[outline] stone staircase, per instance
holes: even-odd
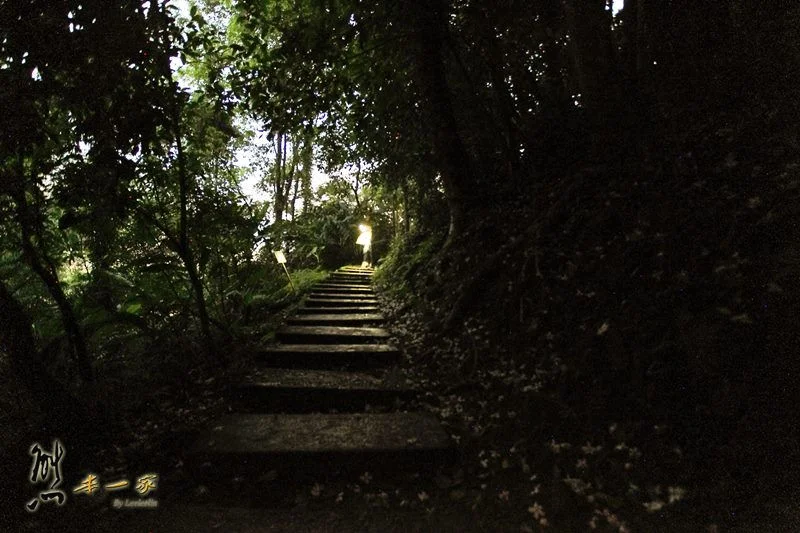
[[[384,320],[371,285],[372,270],[344,267],[313,288],[301,307],[277,333],[278,343],[257,354],[258,365],[246,379],[230,391],[237,411],[211,423],[190,450],[189,457],[199,482],[206,484],[216,479],[224,490],[226,479],[271,484],[273,489],[302,480],[323,480],[338,476],[368,471],[378,475],[400,475],[428,470],[451,459],[453,450],[450,439],[435,417],[422,412],[407,412],[401,408],[415,395],[392,368],[400,353],[389,342],[389,332],[380,327]]]

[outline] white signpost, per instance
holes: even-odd
[[[297,291],[293,283],[287,268],[286,265],[287,260],[283,251],[277,250],[273,250],[273,253],[277,261],[283,268],[286,274],[293,291]]]

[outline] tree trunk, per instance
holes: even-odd
[[[353,192],[356,205],[356,213],[361,214],[361,205],[359,195],[360,188],[361,168],[361,164],[360,159],[357,163],[357,168],[355,178],[355,183],[350,185],[350,187]]]
[[[565,0],[564,7],[571,38],[574,67],[581,94],[581,102],[588,112],[591,126],[595,129],[612,123],[618,109],[621,97],[617,64],[611,30],[612,23],[610,11],[606,10],[606,0]]]
[[[313,146],[311,136],[307,135],[304,141],[302,157],[303,172],[301,176],[301,198],[303,203],[302,210],[304,213],[311,206],[313,199],[312,181],[313,167]]]
[[[402,194],[403,216],[403,226],[404,236],[408,236],[410,232],[410,214],[408,192],[408,185],[404,179],[401,186],[402,188]]]
[[[542,103],[560,111],[562,105],[566,102],[572,103],[565,93],[565,88],[562,70],[563,65],[562,48],[556,38],[556,31],[562,24],[563,13],[561,0],[547,0],[542,6],[542,22],[546,29],[549,39],[543,44],[544,78],[542,85],[544,90],[542,92],[547,95],[549,102]]]
[[[626,80],[633,86],[637,85],[639,74],[642,70],[644,66],[644,58],[643,51],[645,44],[641,38],[643,22],[643,17],[640,16],[641,0],[627,0],[622,11],[618,15],[622,20],[620,45],[622,54],[621,57],[621,64],[624,70]]]
[[[178,254],[183,263],[188,275],[197,307],[201,331],[206,344],[207,353],[222,361],[220,354],[216,350],[209,319],[203,285],[194,258],[193,251],[188,239],[188,201],[189,179],[182,139],[181,116],[176,102],[173,112],[174,134],[176,143],[179,180],[180,210],[178,237]]]
[[[299,194],[299,190],[300,180],[294,180],[293,189],[292,195],[290,203],[290,215],[293,221],[295,219],[296,209],[296,202],[298,198]]]
[[[510,163],[513,175],[519,167],[520,151],[522,135],[515,121],[517,113],[511,91],[506,81],[506,76],[504,69],[506,63],[499,40],[496,35],[496,26],[490,17],[488,12],[484,10],[483,15],[485,23],[481,37],[493,91],[497,99],[497,107],[502,123],[504,145],[503,149],[506,159]]]
[[[292,139],[292,150],[291,159],[289,159],[289,144],[290,138],[288,134],[279,133],[275,142],[276,160],[272,172],[274,200],[273,210],[276,222],[282,221],[287,212],[293,215],[294,211],[293,203],[294,199],[289,199],[294,188],[296,197],[296,185],[295,185],[299,155],[297,148],[297,139]]]
[[[391,212],[392,236],[395,237],[399,234],[398,219],[398,202],[396,193],[393,193],[391,203]]]
[[[0,323],[4,325],[0,330],[0,350],[9,357],[13,369],[31,393],[33,401],[48,415],[45,423],[53,425],[44,430],[59,433],[66,431],[73,431],[78,427],[91,421],[93,417],[89,416],[86,408],[65,390],[63,386],[50,375],[36,348],[32,330],[32,321],[22,306],[15,298],[7,286],[0,280]]]
[[[45,253],[38,251],[33,241],[34,231],[26,197],[24,165],[22,155],[18,156],[17,173],[14,180],[17,185],[14,195],[18,220],[21,230],[21,244],[24,258],[28,264],[44,283],[59,309],[62,324],[69,341],[70,348],[80,376],[83,381],[88,384],[93,383],[94,378],[85,338],[76,315],[61,285],[54,266]]]
[[[279,133],[277,137],[275,145],[276,149],[276,159],[275,166],[273,170],[273,182],[274,200],[273,213],[276,222],[282,222],[285,205],[285,200],[283,196],[284,167],[285,155],[285,134]]]
[[[463,231],[466,213],[479,194],[473,164],[458,130],[451,93],[446,77],[443,55],[443,46],[448,26],[448,4],[442,0],[407,0],[405,12],[410,15],[413,57],[424,108],[429,118],[435,155],[438,163],[450,213],[449,242]]]

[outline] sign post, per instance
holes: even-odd
[[[291,279],[290,275],[286,266],[287,261],[283,251],[277,250],[273,250],[273,253],[277,261],[283,268],[286,274],[293,291],[297,291]]]

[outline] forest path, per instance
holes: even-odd
[[[447,462],[453,451],[450,438],[433,415],[407,409],[414,395],[393,366],[400,353],[389,341],[391,333],[380,327],[384,320],[371,285],[372,270],[346,266],[315,286],[298,310],[277,333],[279,343],[258,354],[258,365],[242,383],[230,389],[235,411],[211,423],[189,451],[189,463],[199,485],[207,489],[208,500],[215,503],[231,498],[239,503],[258,486],[258,499],[261,503],[287,496],[289,484],[322,482],[348,475],[355,479],[364,472],[389,477],[421,472]]]
[[[256,365],[244,379],[228,388],[230,412],[208,423],[181,459],[181,476],[165,476],[159,483],[156,509],[101,507],[107,521],[97,522],[97,532],[195,532],[207,531],[260,532],[441,531],[471,531],[471,516],[448,509],[430,518],[424,509],[394,509],[382,504],[364,513],[363,497],[398,490],[413,497],[433,485],[436,477],[454,467],[455,447],[436,416],[416,410],[416,391],[409,387],[396,366],[401,352],[393,345],[371,283],[372,271],[346,266],[315,286],[276,334],[277,343],[255,354]],[[347,494],[344,502],[333,496]]]

